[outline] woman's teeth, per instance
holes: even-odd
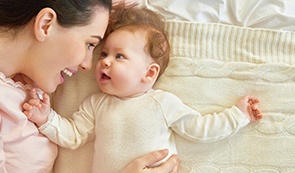
[[[64,69],[63,72],[70,77],[74,74],[73,73],[66,69]]]

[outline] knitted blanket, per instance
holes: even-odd
[[[155,87],[167,90],[179,96],[186,104],[204,114],[220,111],[236,103],[238,99],[247,94],[258,97],[261,101],[260,105],[264,118],[242,129],[236,136],[217,142],[211,143],[193,144],[178,137],[179,154],[182,161],[182,172],[196,172],[205,173],[230,172],[234,173],[241,172],[245,173],[252,172],[295,172],[295,95],[295,33],[258,29],[253,29],[217,24],[210,24],[179,22],[168,21],[167,29],[172,49],[171,61],[168,68]]]
[[[180,172],[185,173],[215,173],[219,172],[230,173],[248,173],[252,172],[259,173],[275,173],[279,172],[286,173],[295,172],[295,69],[295,33],[282,31],[245,28],[221,24],[203,23],[195,23],[179,21],[167,21],[167,31],[171,46],[171,58],[168,68],[156,83],[155,88],[169,91],[177,95],[189,106],[197,110],[203,114],[221,111],[235,104],[237,100],[247,94],[257,97],[261,100],[260,107],[264,116],[262,120],[252,123],[233,136],[220,141],[209,143],[191,143],[177,136],[177,143],[179,155],[181,161]],[[71,78],[52,95],[53,106],[56,111],[67,116],[77,109],[82,100],[90,94],[99,90],[92,73],[87,72],[79,74]],[[94,143],[90,142],[83,148],[73,151],[61,148],[54,169],[54,173],[83,173],[90,173]]]

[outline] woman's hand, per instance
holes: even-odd
[[[122,173],[177,173],[178,169],[178,165],[179,163],[178,159],[176,155],[172,155],[167,161],[160,165],[156,167],[149,167],[149,166],[154,164],[159,161],[165,158],[168,154],[168,150],[166,148],[165,150],[161,150],[152,152],[142,157],[135,160],[131,163],[124,169]]]

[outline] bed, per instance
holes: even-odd
[[[157,82],[155,88],[169,91],[180,97],[186,104],[204,114],[207,113],[218,112],[233,105],[238,99],[247,94],[258,97],[261,101],[259,105],[264,116],[262,120],[249,125],[233,136],[217,142],[207,143],[191,143],[177,136],[177,143],[179,155],[181,162],[180,173],[280,173],[295,173],[295,31],[295,4],[293,0],[163,0],[143,0],[140,4],[162,14],[166,20],[166,28],[171,46],[171,59],[167,69]],[[77,108],[84,98],[95,92],[99,92],[99,89],[91,72],[81,72],[68,80],[52,94],[53,108],[59,113],[70,116]],[[61,148],[53,170],[54,173],[90,173],[93,149],[93,142],[89,142],[83,147],[74,151]]]

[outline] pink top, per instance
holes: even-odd
[[[32,173],[46,173],[51,171],[57,154],[57,146],[51,142],[39,132],[37,128],[32,122],[28,121],[26,117],[22,112],[22,106],[27,97],[27,93],[33,87],[30,85],[24,85],[19,82],[15,82],[11,79],[5,77],[3,73],[0,72],[0,173],[21,173],[25,172]]]

